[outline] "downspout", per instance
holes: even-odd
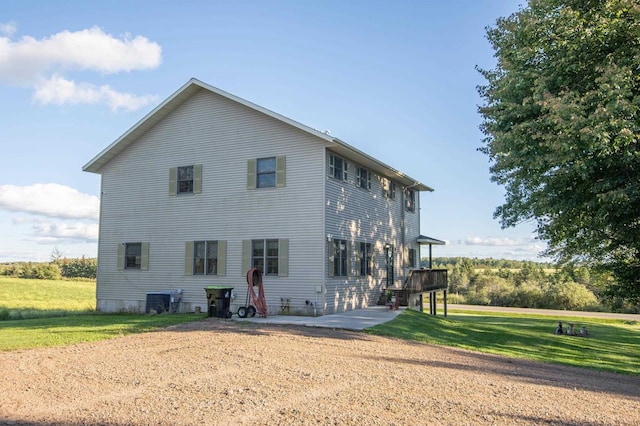
[[[401,267],[402,274],[403,280],[406,279],[406,273],[405,268],[406,264],[405,260],[406,228],[405,221],[406,197],[406,193],[408,188],[406,187],[402,189],[401,204],[401,245],[400,249],[401,261],[402,262]]]

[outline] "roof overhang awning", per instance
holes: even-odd
[[[445,241],[440,240],[430,237],[422,235],[421,235],[417,237],[417,243],[421,245],[446,245]]]

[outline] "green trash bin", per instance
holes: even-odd
[[[209,317],[227,318],[231,318],[232,312],[230,309],[231,295],[233,288],[224,286],[209,286],[204,288],[207,296],[208,314]]]

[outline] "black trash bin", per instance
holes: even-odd
[[[221,286],[209,286],[204,288],[207,296],[208,312],[208,317],[231,318],[232,314],[230,309],[231,295],[233,288]]]

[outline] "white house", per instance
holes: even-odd
[[[322,315],[375,305],[386,286],[401,286],[410,268],[419,267],[419,244],[427,238],[420,235],[420,193],[433,189],[334,137],[318,131],[193,78],[84,166],[83,170],[101,175],[101,200],[97,287],[97,310],[144,312],[148,293],[183,289],[179,310],[188,312],[208,307],[204,287],[215,285],[234,287],[233,311],[244,304],[247,287],[245,275],[252,266],[261,269],[269,313]]]

